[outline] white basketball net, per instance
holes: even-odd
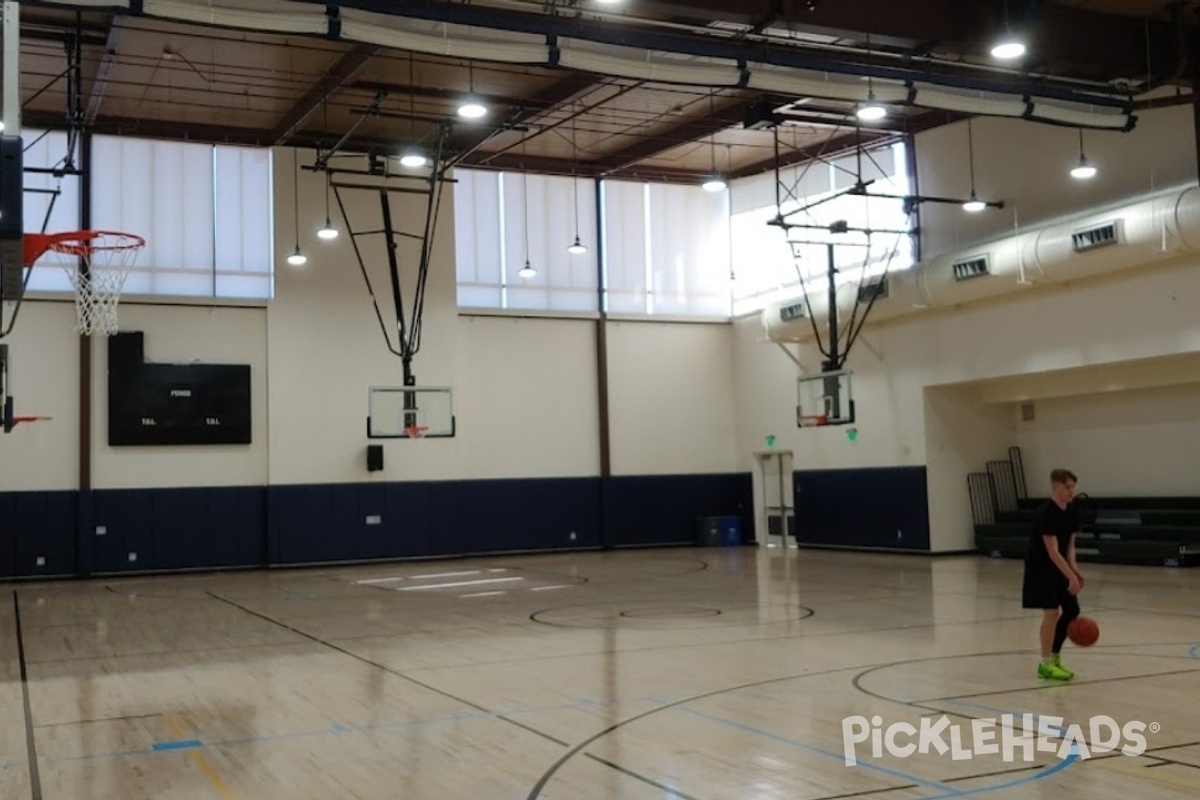
[[[96,334],[108,336],[118,333],[118,320],[117,309],[121,293],[127,277],[145,243],[143,238],[131,234],[103,231],[90,231],[56,241],[49,246],[70,279],[75,292],[77,315],[76,332],[86,335]]]

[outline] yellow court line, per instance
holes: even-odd
[[[194,749],[189,751],[188,755],[201,770],[222,800],[235,800],[234,796],[218,772],[201,750]],[[181,725],[171,715],[166,715],[167,723],[173,735],[178,739],[183,739],[186,735]]]

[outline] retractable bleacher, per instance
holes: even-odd
[[[1081,495],[1075,500],[1084,508],[1086,521],[1076,541],[1077,558],[1082,562],[1190,567],[1200,565],[1200,497],[1089,496]],[[1037,508],[1048,499],[1029,497],[1025,491],[1019,450],[1011,447],[1008,462],[989,462],[987,473],[973,473],[969,478],[974,524],[975,543],[980,553],[999,558],[1024,558],[1030,545]]]

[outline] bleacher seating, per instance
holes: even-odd
[[[1180,567],[1200,565],[1200,497],[1081,497],[1076,501],[1084,504],[1086,521],[1076,541],[1077,559],[1082,562],[1175,566]],[[980,552],[996,557],[1024,558],[1029,546],[1036,510],[1045,498],[1021,498],[1016,510],[996,511],[994,522],[976,523],[975,540]]]

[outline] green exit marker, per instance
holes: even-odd
[[[852,443],[856,442],[858,435],[858,431],[856,427],[847,428],[846,433],[847,439]]]
[[[776,441],[776,437],[773,435],[768,435],[765,440],[767,448],[774,448]]]

